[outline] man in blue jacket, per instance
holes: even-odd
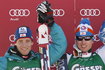
[[[40,54],[38,53],[33,52],[31,48],[32,48],[33,44],[33,36],[31,31],[29,27],[25,26],[22,26],[18,28],[15,33],[15,46],[11,46],[6,53],[5,56],[0,58],[0,70],[41,70]],[[49,46],[49,50],[50,50],[49,54],[50,58],[50,64],[52,64],[58,60],[65,52],[67,45],[66,39],[64,33],[59,25],[58,25],[54,22],[54,18],[53,18],[52,14],[46,14],[53,11],[52,10],[48,5],[47,2],[45,2],[41,3],[37,8],[38,16],[38,22],[43,23],[45,23],[46,22],[50,29],[50,34],[52,38],[52,42]]]

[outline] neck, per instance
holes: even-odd
[[[90,52],[83,52],[81,57],[90,57],[92,53]]]
[[[19,56],[25,60],[29,59],[31,55],[31,51],[30,53],[26,55],[22,55],[18,50],[16,46],[14,46],[14,48],[9,50],[10,55],[11,54],[14,54]]]

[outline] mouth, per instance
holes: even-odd
[[[20,48],[24,51],[25,51],[29,48]]]
[[[83,48],[84,48],[88,47],[85,45],[80,46]]]

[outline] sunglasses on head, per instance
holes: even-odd
[[[84,39],[86,41],[88,41],[92,39],[94,37],[92,36],[76,36],[76,40],[81,41]]]

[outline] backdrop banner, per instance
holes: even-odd
[[[68,44],[67,52],[68,52],[72,53],[73,45],[75,41],[74,36],[75,36],[75,32],[74,32],[82,17],[83,18],[89,18],[90,22],[91,20],[91,25],[92,25],[95,32],[95,34],[97,34],[102,23],[105,19],[105,9],[104,4],[105,6],[105,0],[73,0],[49,0],[49,4],[50,2],[53,9],[53,12],[56,23],[60,25],[63,29],[67,38]],[[36,8],[38,4],[44,1],[45,0],[1,0],[0,3],[0,56],[3,56],[10,45],[13,45],[14,41],[14,33],[17,28],[17,27],[25,25],[31,28],[32,31],[34,35],[34,41],[35,43],[33,47],[33,50],[37,52],[38,51],[38,47],[36,43],[36,29],[39,24],[37,22],[37,17]],[[95,50],[103,44],[99,42],[95,42],[93,49],[93,51]]]

